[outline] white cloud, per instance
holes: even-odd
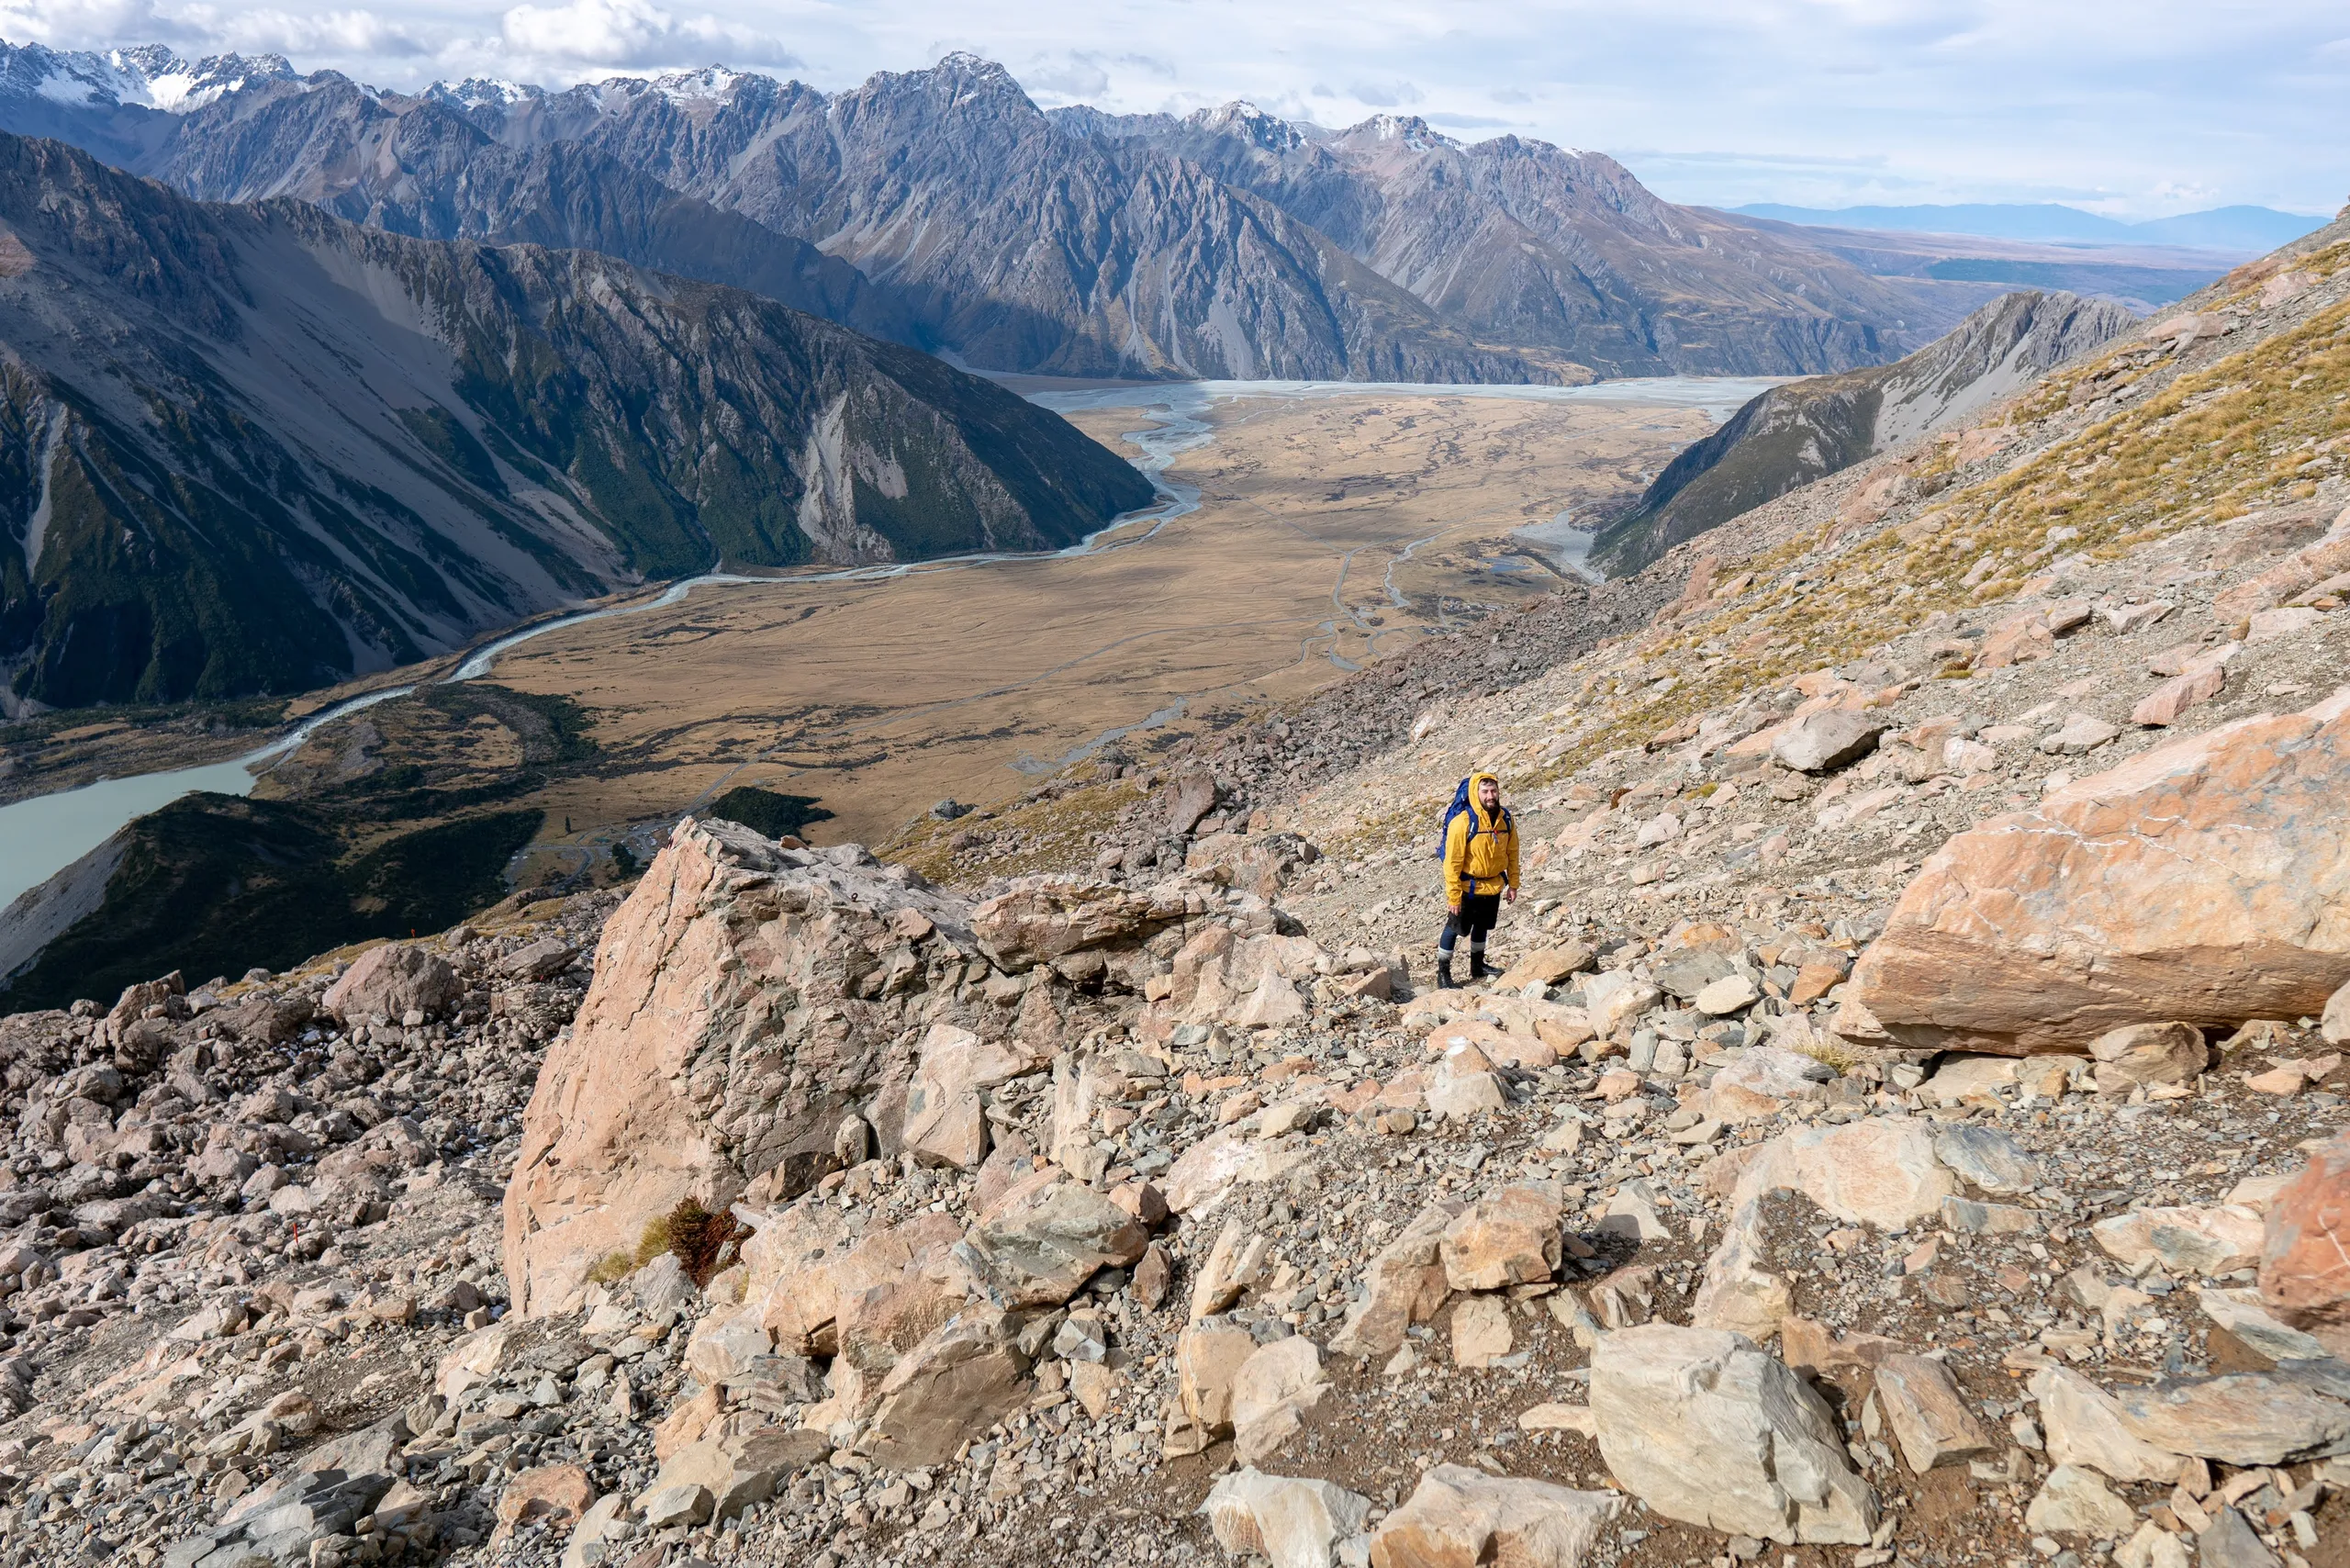
[[[150,0],[0,0],[0,36],[12,41],[37,40],[62,49],[104,48],[118,43],[150,41],[174,42],[201,37],[200,29],[191,28],[177,17],[162,15]]]
[[[1096,56],[1065,53],[1059,56],[1039,59],[1017,69],[1014,75],[1032,96],[1046,100],[1081,101],[1097,97],[1108,92],[1112,79]]]
[[[573,0],[557,6],[519,5],[504,12],[499,37],[506,52],[518,61],[565,66],[656,68],[695,64],[793,65],[800,62],[778,39],[751,28],[725,22],[708,13],[682,17],[645,0]]]
[[[404,59],[428,54],[428,46],[402,24],[372,11],[350,10],[306,14],[263,9],[236,13],[225,18],[219,29],[220,39],[238,52],[278,52],[298,59],[323,54]]]
[[[1359,82],[1349,86],[1347,93],[1357,102],[1377,108],[1393,108],[1416,105],[1421,102],[1423,95],[1415,84],[1406,79],[1398,78],[1387,81]]]

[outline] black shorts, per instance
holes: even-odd
[[[1491,931],[1497,923],[1501,902],[1501,893],[1464,893],[1458,913],[1449,915],[1447,930],[1469,935],[1473,938],[1481,937]]]

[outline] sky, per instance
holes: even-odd
[[[2350,4],[2336,0],[1360,0],[1345,6],[1258,0],[527,0],[509,6],[409,0],[341,9],[203,0],[0,0],[0,38],[77,49],[159,40],[185,53],[274,51],[389,89],[483,74],[552,84],[723,62],[838,90],[964,49],[1003,62],[1039,104],[1181,113],[1242,96],[1283,116],[1342,127],[1381,111],[1413,113],[1465,141],[1507,132],[1613,153],[1665,198],[1727,207],[1758,200],[1812,206],[2053,200],[2132,220],[2241,202],[2328,215],[2350,198]]]

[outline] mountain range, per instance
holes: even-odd
[[[2133,223],[2114,219],[2060,204],[1970,204],[1856,207],[1825,209],[1759,202],[1730,209],[1741,214],[1807,226],[1901,232],[1959,234],[2009,240],[2080,243],[2125,243],[2197,247],[2248,254],[2265,252],[2322,227],[2327,219],[2256,206],[2237,205]]]
[[[178,700],[304,689],[443,651],[535,612],[642,581],[727,566],[869,561],[1067,545],[1152,494],[1137,471],[1056,416],[946,364],[739,290],[647,272],[594,252],[418,239],[346,221],[310,203],[274,196],[242,205],[198,203],[54,140],[0,137],[0,665],[14,705]]]
[[[1945,337],[1890,364],[1787,383],[1756,396],[1709,435],[1687,447],[1651,482],[1635,510],[1600,529],[1592,544],[1591,560],[1614,577],[1636,572],[1679,544],[1788,492],[1918,437],[1949,427],[2035,383],[2043,374],[2136,328],[2141,319],[2119,305],[2061,292],[2011,293],[1981,308]]]
[[[325,72],[302,76],[280,58],[185,61],[157,48],[73,56],[33,45],[0,49],[0,129],[58,137],[192,196],[228,202],[292,195],[375,228],[426,237],[562,243],[757,292],[980,369],[1050,375],[1575,382],[1604,375],[1825,373],[1885,361],[1932,339],[1996,291],[1981,283],[1878,277],[1800,235],[1658,199],[1612,159],[1509,136],[1466,147],[1414,118],[1382,116],[1343,131],[1285,121],[1240,103],[1180,118],[1039,109],[1001,66],[964,54],[838,94],[721,68],[553,90],[479,80],[401,95]]]

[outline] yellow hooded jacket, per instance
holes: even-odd
[[[1483,781],[1493,779],[1499,788],[1497,776],[1478,772],[1470,778],[1470,809],[1453,819],[1447,832],[1443,864],[1447,906],[1457,906],[1465,893],[1494,894],[1519,885],[1519,846],[1513,818],[1503,806],[1498,822],[1478,803]]]

